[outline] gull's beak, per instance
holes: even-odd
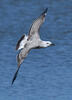
[[[55,44],[53,43],[51,43],[51,46],[55,46]]]
[[[47,41],[48,46],[55,46],[55,44],[50,41]]]

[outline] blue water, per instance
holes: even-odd
[[[0,100],[72,100],[72,0],[0,0]],[[30,26],[34,20],[35,19],[39,16],[46,7],[48,7],[48,14],[47,14],[45,22],[41,28],[40,33],[42,39],[45,40],[49,40],[56,44],[56,46],[50,47],[49,48],[32,50],[29,54],[27,58],[21,66],[18,76],[13,86],[11,86],[11,82],[14,74],[17,68],[16,56],[18,52],[15,51],[15,47],[18,40],[24,33],[28,33]]]

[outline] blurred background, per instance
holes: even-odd
[[[72,100],[72,0],[0,0],[0,100]],[[32,50],[21,66],[18,76],[16,80],[13,85],[14,86],[11,86],[11,82],[14,74],[17,68],[16,56],[18,52],[15,49],[16,44],[18,40],[24,33],[28,34],[30,27],[32,23],[44,10],[44,9],[48,7],[48,11],[45,22],[42,26],[40,31],[41,39],[45,40],[49,40],[56,44],[56,46],[50,47],[49,48]]]

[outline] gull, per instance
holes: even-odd
[[[20,51],[17,56],[17,61],[18,67],[16,71],[12,80],[12,84],[13,84],[17,76],[18,72],[20,68],[20,66],[23,62],[24,60],[27,56],[31,49],[44,48],[48,47],[55,44],[51,43],[53,42],[48,41],[44,41],[40,39],[40,35],[39,34],[40,28],[43,23],[45,19],[45,17],[47,13],[48,8],[47,8],[42,12],[44,13],[40,13],[42,14],[35,20],[31,26],[30,31],[29,29],[29,34],[27,35],[24,34],[19,40],[17,43],[16,48],[16,50],[20,50]]]

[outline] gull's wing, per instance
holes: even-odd
[[[37,39],[39,36],[39,31],[40,27],[43,23],[45,19],[45,17],[47,13],[48,8],[46,8],[43,13],[39,16],[39,18],[34,21],[29,31],[28,40],[34,36],[34,35],[38,35]]]
[[[28,54],[30,50],[27,46],[21,50],[17,56],[18,67],[16,71],[12,80],[12,84],[13,84],[17,76],[18,72],[20,68],[20,66]]]
[[[26,43],[28,37],[25,35],[23,35],[18,41],[16,45],[16,50],[20,50],[20,49],[24,48],[24,46]]]

